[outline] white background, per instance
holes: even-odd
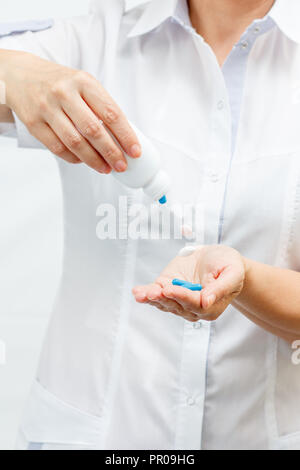
[[[6,344],[6,363],[0,366],[0,450],[13,448],[22,411],[36,368],[41,344],[55,295],[60,275],[62,242],[61,191],[55,160],[48,152],[36,150],[32,151],[18,149],[14,141],[7,138],[0,138],[0,354],[2,341]],[[89,0],[1,0],[0,22],[40,18],[63,17],[85,14],[88,10]]]

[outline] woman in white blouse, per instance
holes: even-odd
[[[300,337],[300,36],[298,22],[300,13],[299,0],[189,0],[154,0],[150,2],[94,1],[90,16],[45,25],[44,30],[11,35],[6,32],[0,40],[0,78],[2,86],[1,133],[13,130],[21,146],[34,147],[41,143],[58,156],[64,191],[65,218],[65,252],[62,282],[45,342],[37,375],[21,426],[18,448],[156,449],[300,449],[300,371],[296,355]],[[128,206],[147,203],[141,193],[124,188],[110,177],[111,170],[126,171],[126,159],[105,129],[106,125],[133,159],[140,157],[141,147],[126,118],[132,120],[160,149],[163,164],[173,181],[171,198],[179,204],[201,204],[204,212],[204,231],[195,234],[193,247],[176,256],[184,247],[183,240],[120,239],[99,241],[95,235],[97,208],[103,202],[117,206],[121,195],[128,197]],[[197,293],[171,284],[174,277],[204,284],[204,289]]]

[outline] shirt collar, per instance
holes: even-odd
[[[277,0],[268,15],[274,20],[280,30],[290,39],[299,44],[300,44],[300,29],[299,25],[300,13],[300,0]]]
[[[130,31],[128,36],[132,37],[144,34],[153,30],[169,18],[173,16],[177,8],[178,0],[151,0],[148,5],[146,5],[145,9],[141,17]],[[126,5],[126,11],[129,10],[133,0],[127,0]],[[145,2],[141,1],[143,0],[137,1],[135,2],[137,7],[138,6]],[[185,0],[179,0],[182,1],[187,1]]]
[[[190,25],[188,9],[186,0],[126,0],[126,4],[125,11],[128,11],[136,7],[146,3],[144,11],[138,21],[130,31],[128,36],[132,37],[144,34],[153,30],[169,18],[175,17],[179,18],[188,25]],[[300,0],[277,0],[267,16],[273,19],[273,20],[281,31],[292,40],[300,44],[300,29],[299,25],[300,11]]]

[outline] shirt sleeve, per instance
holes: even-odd
[[[10,36],[15,34],[22,33],[29,31],[34,32],[45,30],[53,26],[53,19],[46,19],[48,20],[43,20],[12,22],[4,23],[0,22],[0,37]]]

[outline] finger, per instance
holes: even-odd
[[[175,301],[171,299],[164,298],[157,302],[169,312],[182,316],[184,314],[184,310],[182,306]]]
[[[204,309],[208,309],[218,302],[231,296],[239,292],[242,284],[242,278],[240,272],[233,267],[235,266],[229,266],[224,269],[219,277],[215,281],[211,283],[203,290],[202,295],[202,305]]]
[[[183,318],[188,321],[194,323],[199,321],[199,316],[191,312],[185,311],[183,315]]]
[[[124,154],[106,130],[102,122],[87,105],[83,99],[79,96],[78,96],[71,101],[69,99],[63,103],[63,108],[64,110],[80,133],[115,171],[122,172],[127,169],[127,162]]]
[[[163,288],[163,295],[168,298],[174,300],[182,306],[186,310],[197,314],[201,312],[201,292],[197,291],[192,291],[183,287],[168,285]]]
[[[199,320],[199,317],[191,312],[185,311],[180,304],[175,301],[169,299],[163,298],[160,300],[150,300],[145,293],[144,296],[140,290],[135,288],[135,289],[138,294],[138,298],[141,299],[143,295],[143,300],[141,303],[146,303],[160,310],[165,312],[174,314],[181,317],[190,322],[195,322]],[[143,287],[145,286],[138,286]]]
[[[140,291],[145,287],[143,286],[137,285],[139,286],[136,286],[132,288],[132,294],[134,295]]]
[[[195,322],[199,320],[198,316],[192,312],[186,310],[179,304],[177,302],[170,299],[164,299],[156,304],[160,304],[161,310],[171,313],[177,316],[179,316],[186,320],[190,322]]]
[[[138,302],[143,303],[148,303],[158,308],[163,307],[164,311],[171,311],[168,308],[176,310],[176,312],[182,311],[182,307],[174,301],[170,300],[166,298],[162,295],[162,288],[156,283],[142,286],[138,286],[132,289],[133,294]]]
[[[189,321],[194,321],[192,322],[198,321],[199,318],[195,315],[190,312],[185,311],[178,303],[169,299],[164,299],[160,301],[149,301],[148,303],[153,306],[160,310],[165,312],[175,314],[173,315],[179,316]]]
[[[137,302],[144,303],[148,301],[149,300],[148,296],[152,294],[153,300],[156,299],[158,293],[157,290],[161,290],[160,286],[156,284],[147,284],[149,285],[137,286],[131,290]]]
[[[135,159],[141,155],[141,147],[138,139],[135,133],[129,124],[127,119],[119,107],[110,96],[101,86],[97,81],[95,86],[82,86],[81,90],[81,95],[91,109],[105,124],[111,131],[127,154]]]
[[[137,292],[133,292],[136,302],[141,303],[145,303],[149,300],[147,298],[146,291],[141,290]]]
[[[98,172],[107,174],[111,172],[111,168],[109,166],[104,160],[92,147],[84,138],[74,126],[67,116],[66,116],[62,110],[48,117],[48,123],[52,129],[58,136],[65,146],[83,162]]]
[[[147,298],[149,287],[151,285],[147,284],[143,286],[137,286],[132,289],[132,292],[134,296],[136,301],[140,303],[144,303],[148,301],[148,296]]]
[[[148,304],[158,309],[159,310],[164,311],[162,312],[170,313],[170,311],[163,305],[158,302],[153,301],[149,301]]]
[[[170,278],[164,277],[165,276],[161,276],[156,279],[156,283],[159,284],[163,289],[165,286],[172,285]]]
[[[40,123],[36,125],[30,131],[32,135],[36,138],[52,152],[52,153],[61,158],[69,163],[77,164],[82,162],[79,158],[70,151],[67,148],[61,141],[58,137],[48,125],[47,123]]]
[[[134,296],[135,295],[139,293],[146,293],[146,292],[148,288],[149,284],[145,285],[139,285],[132,288],[132,292]]]
[[[155,283],[150,285],[149,286],[147,293],[147,296],[149,300],[160,301],[163,297],[162,291],[162,287],[158,284]]]

